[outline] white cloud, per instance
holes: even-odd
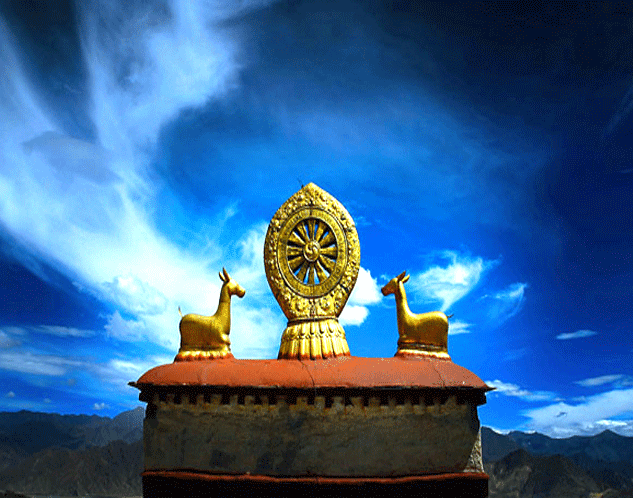
[[[237,213],[237,206],[232,201],[219,215],[208,239],[196,234],[185,249],[159,232],[153,219],[159,207],[156,196],[161,189],[151,172],[152,156],[160,130],[186,108],[201,106],[231,90],[241,69],[238,34],[220,26],[225,20],[263,6],[266,2],[217,2],[174,1],[165,15],[142,5],[122,2],[81,3],[79,9],[83,58],[86,62],[90,116],[97,139],[93,142],[69,136],[33,89],[13,48],[15,44],[6,25],[0,19],[0,163],[0,223],[23,245],[78,282],[77,286],[118,307],[108,319],[107,334],[129,341],[147,340],[175,351],[179,343],[177,307],[181,306],[184,312],[214,313],[221,284],[216,272],[231,262],[230,251],[218,242],[221,227]],[[233,227],[229,244],[241,245],[241,258],[233,259],[229,269],[249,287],[249,300],[241,303],[243,318],[234,320],[234,325],[248,324],[248,342],[261,349],[272,334],[272,327],[279,328],[280,318],[274,317],[271,322],[250,322],[250,317],[270,318],[263,310],[273,302],[267,297],[257,300],[252,297],[264,294],[266,283],[262,262],[263,242],[261,222],[239,239],[244,227]],[[90,331],[45,325],[38,332],[79,337],[88,336]],[[17,343],[3,332],[0,343],[4,349]],[[60,372],[67,367],[50,359],[52,372]],[[38,371],[30,362],[23,370]],[[236,343],[237,350],[252,346]]]
[[[600,386],[606,384],[613,384],[614,386],[621,387],[633,385],[633,377],[620,374],[613,374],[611,375],[605,375],[597,377],[584,379],[579,381],[575,381],[575,383],[584,387],[591,387]]]
[[[38,333],[43,333],[60,337],[91,337],[95,335],[95,331],[91,330],[72,328],[74,327],[56,326],[43,325],[35,327],[30,328],[28,329]]]
[[[633,389],[616,389],[592,396],[587,397],[585,401],[575,405],[571,405],[564,402],[560,402],[540,408],[528,410],[522,413],[531,420],[529,424],[534,430],[556,437],[566,437],[576,434],[594,434],[604,430],[606,425],[617,428],[619,423],[615,421],[609,422],[613,419],[622,419],[627,416],[631,418],[633,414]],[[618,432],[629,435],[633,435],[633,425],[629,419],[626,431],[618,430]]]
[[[238,257],[226,263],[228,272],[247,292],[247,304],[256,308],[268,307],[274,301],[265,273],[263,258],[265,236],[268,228],[268,223],[260,222],[250,227],[236,244],[239,249]]]
[[[131,275],[127,276],[116,276],[111,282],[107,282],[102,285],[105,294],[108,295],[110,301],[115,303],[130,312],[139,314],[150,315],[156,315],[165,311],[168,303],[166,298],[159,290],[135,276]]]
[[[27,351],[12,351],[8,352],[0,352],[0,369],[8,370],[25,374],[30,374],[48,377],[62,377],[71,372],[80,375],[86,374],[99,385],[99,389],[115,390],[116,392],[129,394],[128,382],[137,380],[143,373],[158,365],[172,362],[175,355],[171,356],[150,356],[146,358],[130,357],[118,357],[101,362],[90,359],[73,356],[58,356]],[[68,380],[64,383],[70,387],[76,386],[77,382]],[[87,389],[94,390],[92,382],[84,383]]]
[[[6,327],[0,331],[0,347],[5,349],[22,343],[11,336],[24,336],[30,333],[45,334],[60,337],[73,337],[80,338],[91,337],[95,335],[95,330],[79,329],[72,327],[49,325],[42,325],[38,326],[14,327]],[[11,335],[7,334],[8,331]]]
[[[13,391],[9,391],[5,396],[5,397],[10,398],[15,398],[16,395],[15,394]]]
[[[486,381],[486,384],[496,388],[496,392],[506,395],[506,396],[517,397],[525,400],[534,402],[550,400],[555,398],[555,394],[547,391],[537,391],[533,392],[522,388],[515,384],[507,383],[498,380]]]
[[[362,306],[375,304],[381,301],[382,296],[376,279],[372,277],[370,271],[360,266],[357,282],[350,296],[349,303],[353,305],[360,305]]]
[[[442,258],[451,261],[446,267],[434,266],[420,274],[412,275],[411,282],[414,293],[426,301],[441,301],[441,311],[445,311],[453,304],[465,296],[475,288],[484,273],[496,265],[498,261],[485,260],[480,257],[475,258],[452,251],[446,251],[442,254]]]
[[[68,370],[84,367],[85,363],[79,360],[52,355],[40,354],[36,354],[26,351],[22,351],[10,350],[12,351],[0,352],[0,368],[3,369],[22,373],[49,376],[60,376],[65,375]]]
[[[579,330],[572,333],[562,333],[556,336],[556,339],[563,340],[575,339],[579,338],[583,338],[593,336],[598,333],[590,330]]]
[[[449,319],[449,326],[448,335],[455,335],[467,333],[470,333],[470,329],[472,326],[472,324],[468,323],[458,320],[453,321]]]
[[[109,407],[106,403],[102,402],[100,403],[96,403],[96,401],[93,405],[93,409],[99,411]]]
[[[108,317],[108,322],[105,327],[107,334],[120,340],[129,341],[133,342],[142,340],[148,334],[145,326],[142,322],[135,320],[127,320],[123,319],[119,312],[115,311],[112,315]]]
[[[241,302],[235,306],[235,311],[232,323],[230,339],[232,352],[236,358],[276,358],[279,350],[281,336],[286,326],[286,320],[281,311],[276,310],[277,306],[270,296],[270,308],[264,307],[259,308],[242,306]]]
[[[609,420],[598,420],[595,425],[602,426],[603,426],[607,428],[618,428],[631,427],[631,425],[633,421]]]
[[[130,147],[130,136],[134,146],[153,143],[162,125],[175,117],[181,109],[202,105],[209,99],[223,94],[234,86],[241,67],[237,60],[239,50],[234,37],[220,27],[221,22],[239,14],[241,9],[222,6],[216,2],[176,1],[170,2],[170,15],[162,15],[155,8],[121,1],[101,2],[98,6],[80,5],[83,20],[82,47],[92,79],[93,110],[94,120],[101,125],[101,140],[107,149],[118,150],[120,144]]]
[[[369,314],[369,309],[366,307],[380,302],[382,296],[376,279],[372,277],[370,271],[361,267],[359,271],[357,282],[351,294],[348,302],[344,308],[339,318],[342,325],[346,325],[359,326],[364,322]]]
[[[353,325],[357,326],[362,324],[368,316],[369,312],[367,308],[363,306],[347,304],[343,310],[339,318],[340,323],[344,326],[349,325]]]
[[[499,325],[515,315],[521,310],[525,300],[525,289],[529,286],[524,283],[514,283],[503,290],[491,295],[486,295],[479,299],[485,304],[489,322]]]
[[[172,356],[152,356],[144,358],[134,357],[123,357],[113,358],[103,363],[95,363],[87,365],[85,369],[100,382],[102,391],[111,391],[122,394],[130,395],[130,387],[126,384],[131,381],[136,381],[142,374],[159,365],[172,363],[176,353]]]
[[[529,348],[525,347],[525,348],[516,349],[512,350],[509,350],[504,353],[503,360],[506,361],[515,361],[523,357],[529,352]]]

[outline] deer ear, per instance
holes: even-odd
[[[226,280],[222,273],[223,272],[219,272],[219,276],[222,281],[225,282],[226,282]]]
[[[406,270],[404,271],[400,274],[397,276],[397,280],[402,280],[404,277],[406,273]]]
[[[402,283],[406,283],[409,280],[410,276],[411,275],[407,275],[402,279]]]
[[[229,281],[230,280],[230,276],[225,268],[223,268],[223,272],[226,279],[226,281]]]

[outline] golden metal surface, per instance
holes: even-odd
[[[288,325],[282,336],[279,358],[327,358],[333,356],[350,355],[343,329],[337,319],[347,301],[356,281],[360,265],[360,247],[354,222],[344,207],[332,196],[311,182],[298,191],[280,207],[271,220],[266,237],[264,249],[264,264],[269,285],[288,320]]]
[[[182,316],[179,327],[181,338],[181,345],[178,353],[174,361],[204,360],[209,359],[231,357],[229,333],[231,320],[230,311],[231,296],[236,295],[241,298],[245,295],[245,290],[234,280],[230,276],[224,268],[219,275],[223,283],[220,294],[219,304],[216,313],[211,316],[205,316],[194,314],[189,314]]]
[[[399,336],[397,356],[404,355],[418,355],[429,356],[446,359],[450,359],[447,350],[448,318],[443,312],[437,311],[419,314],[413,314],[409,309],[404,285],[410,277],[404,272],[388,282],[381,290],[384,295],[394,294],[396,299],[397,320]]]

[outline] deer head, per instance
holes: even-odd
[[[227,289],[229,296],[236,295],[241,298],[245,295],[245,289],[239,285],[236,281],[232,279],[225,268],[223,268],[223,271],[219,273],[220,279],[224,282],[223,287]]]
[[[386,296],[390,294],[396,294],[398,290],[398,282],[406,283],[409,279],[411,275],[406,275],[406,270],[400,274],[392,279],[384,286],[383,286],[381,290],[383,295]]]

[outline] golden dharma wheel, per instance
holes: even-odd
[[[305,186],[284,203],[273,216],[265,239],[264,260],[267,278],[272,291],[289,321],[283,337],[279,358],[321,358],[349,354],[343,330],[337,320],[356,282],[360,265],[360,250],[357,232],[353,221],[346,209],[332,196],[312,183]]]
[[[323,210],[306,207],[299,210],[289,217],[280,231],[277,257],[279,261],[279,268],[286,284],[300,295],[306,297],[319,297],[331,292],[341,279],[347,266],[347,243],[344,229],[336,218]]]

